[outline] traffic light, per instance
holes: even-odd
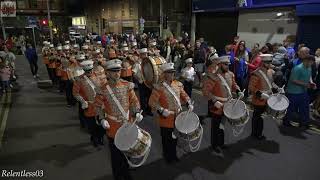
[[[49,22],[48,23],[48,19],[42,19],[40,23],[41,23],[42,26],[48,26]]]
[[[106,27],[106,19],[102,18],[102,28],[105,29]]]
[[[96,19],[96,27],[99,28],[99,19]]]

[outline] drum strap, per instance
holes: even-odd
[[[84,74],[84,78],[89,85],[92,90],[93,90],[94,96],[95,98],[96,94],[95,90],[96,88],[92,81],[85,75]]]
[[[262,75],[263,78],[266,82],[270,90],[271,88],[272,90],[272,86],[270,81],[266,74],[261,70],[257,71]]]
[[[124,109],[117,98],[114,94],[110,86],[109,85],[105,86],[107,87],[107,89],[113,100],[116,104],[123,117],[123,119],[124,117],[126,121],[129,121],[129,112],[126,113]]]
[[[221,74],[217,74],[217,75],[222,83],[224,87],[225,86],[226,87],[228,95],[230,98],[232,96],[230,87],[229,86],[225,79]]]
[[[165,87],[174,98],[177,104],[178,104],[179,110],[180,112],[182,109],[181,104],[179,99],[173,89],[165,82],[163,82],[164,87]]]

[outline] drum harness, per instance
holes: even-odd
[[[173,89],[165,82],[162,83],[164,86],[168,91],[174,98],[179,107],[178,111],[180,112],[182,109],[180,101]],[[197,144],[198,145],[193,146],[190,144],[190,140],[188,136],[188,144],[191,152],[195,152],[199,150],[201,143],[203,135],[203,129],[200,123],[201,133],[200,131],[200,138]],[[188,110],[184,118],[185,119],[189,116],[190,110]],[[185,124],[186,120],[184,122]],[[187,134],[186,132],[185,134]]]
[[[129,121],[129,111],[126,113],[124,109],[121,105],[119,101],[114,94],[114,93],[109,85],[106,86],[108,91],[111,96],[112,99],[115,103],[117,107],[121,113],[121,114],[123,117],[126,123],[127,122]],[[115,117],[108,115],[107,116],[112,119],[116,119]],[[114,118],[111,118],[112,117]]]
[[[243,125],[239,125],[235,126],[232,125],[232,131],[234,136],[237,137],[241,134],[242,134],[243,131],[245,126],[248,121],[248,119]],[[229,98],[230,97],[232,97],[231,90],[225,79],[221,74],[217,74],[218,78],[219,78],[223,85],[227,90]],[[224,129],[224,126],[221,122],[220,124],[220,128],[223,129]],[[233,105],[233,106],[236,105],[239,99],[237,99]],[[213,97],[217,98],[216,96]]]

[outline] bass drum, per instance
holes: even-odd
[[[141,64],[143,79],[144,77],[144,83],[145,83],[147,87],[152,88],[153,86],[153,84],[157,84],[160,80],[161,71],[160,68],[161,65],[166,63],[165,59],[163,57],[159,56],[150,56],[142,60],[142,66]]]

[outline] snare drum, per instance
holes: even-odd
[[[196,152],[200,147],[201,142],[203,133],[203,129],[200,123],[199,118],[194,112],[183,111],[185,112],[181,112],[176,118],[175,123],[175,127],[177,131],[177,137],[183,139],[183,140],[188,142],[190,147],[191,152]],[[196,146],[192,146],[190,143],[195,141],[199,141],[198,142]]]
[[[223,109],[224,114],[228,121],[232,126],[244,126],[248,121],[250,117],[246,105],[243,101],[234,99],[231,99],[231,100],[225,103]]]
[[[286,114],[287,110],[287,109],[289,106],[289,102],[288,98],[284,95],[280,94],[274,94],[270,96],[270,97],[267,101],[268,106],[267,110],[267,114],[272,116],[273,118],[280,119],[284,118]]]
[[[146,160],[149,154],[151,147],[152,139],[150,134],[137,126],[137,125],[129,123],[124,123],[118,130],[115,136],[115,145],[119,150],[123,152],[126,157],[127,157],[128,163],[131,167],[138,167],[142,165]],[[134,163],[131,161],[139,161],[140,159],[140,163]]]
[[[141,69],[142,67],[142,74],[144,79],[144,83],[150,88],[154,87],[153,86],[153,84],[157,84],[160,80],[161,70],[160,72],[160,67],[161,65],[166,63],[165,59],[163,57],[159,56],[150,56],[142,60]]]

